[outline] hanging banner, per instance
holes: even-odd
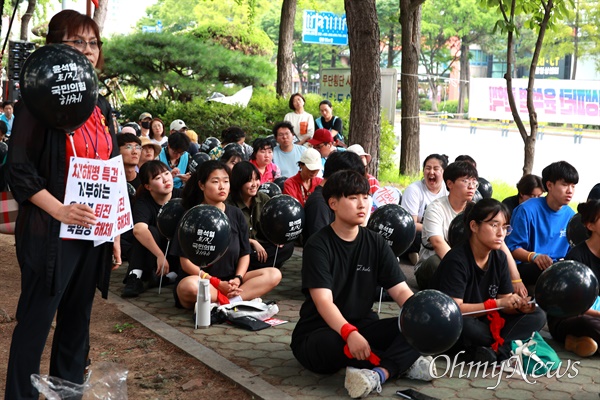
[[[318,12],[311,10],[304,10],[303,17],[303,24],[302,39],[303,43],[337,45],[348,45],[348,32],[345,14],[341,15],[337,15],[331,12]]]
[[[61,224],[60,238],[64,238],[95,241],[95,246],[107,241],[112,242],[116,236],[133,228],[133,222],[122,158],[118,156],[108,160],[93,159],[76,157],[72,157],[68,173],[64,203],[66,205],[75,203],[86,204],[93,209],[96,217],[96,224],[89,228],[77,225]]]
[[[600,125],[600,81],[576,81],[570,80],[536,79],[534,89],[533,101],[539,122],[565,123],[591,125]],[[508,98],[505,80],[500,78],[475,78],[470,81],[471,86],[469,104],[469,118],[504,120],[513,120]],[[528,120],[527,99],[527,79],[513,79],[513,92],[519,115],[524,121]]]

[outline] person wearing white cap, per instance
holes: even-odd
[[[144,112],[140,114],[139,119],[138,121],[141,129],[141,137],[149,137],[150,130],[151,126],[152,115],[148,112]]]
[[[172,121],[170,125],[170,132],[171,134],[177,132],[186,133],[184,132],[188,129],[184,121],[180,119],[175,119],[177,120]]]
[[[308,148],[302,155],[298,163],[300,170],[296,175],[288,179],[284,183],[284,188],[283,193],[291,196],[297,199],[303,207],[308,197],[308,196],[314,192],[315,188],[319,186],[323,179],[318,177],[317,176],[321,168],[321,156],[318,151],[312,148]]]
[[[347,151],[352,152],[360,156],[363,163],[366,167],[370,162],[372,158],[370,154],[365,152],[364,148],[359,144],[353,144],[346,149]],[[370,194],[372,195],[379,189],[380,185],[378,180],[373,176],[365,171],[365,175],[369,181],[370,189]]]

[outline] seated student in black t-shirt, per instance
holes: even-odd
[[[559,342],[563,342],[566,350],[573,352],[581,357],[589,357],[597,352],[600,341],[600,297],[593,306],[582,315],[566,318],[548,317],[548,326],[553,338]],[[600,200],[593,199],[578,205],[577,209],[582,218],[582,222],[590,234],[588,239],[571,249],[564,259],[578,261],[588,266],[592,271],[598,280],[600,280]]]
[[[302,270],[302,290],[306,297],[300,311],[300,318],[293,332],[291,347],[296,358],[305,368],[317,373],[331,374],[346,366],[345,386],[352,398],[364,397],[373,391],[381,392],[381,384],[402,374],[413,379],[432,380],[429,368],[435,369],[431,357],[423,357],[409,345],[398,326],[398,317],[379,320],[372,308],[375,298],[375,287],[379,285],[385,288],[393,299],[401,306],[413,293],[405,282],[405,278],[391,249],[382,236],[360,226],[365,220],[369,206],[368,196],[370,188],[368,181],[363,174],[353,171],[344,170],[331,175],[323,189],[324,199],[336,216],[333,222],[310,237],[304,248]]]
[[[528,304],[529,299],[514,293],[505,253],[501,249],[505,237],[513,229],[507,224],[510,213],[505,205],[494,199],[489,198],[481,200],[475,204],[471,203],[464,213],[470,239],[463,244],[450,250],[442,260],[433,278],[433,287],[455,299],[462,313],[479,312],[463,318],[463,330],[455,350],[467,350],[467,355],[471,360],[492,363],[496,361],[500,362],[510,358],[512,340],[521,340],[529,338],[533,332],[542,329],[546,322],[544,312],[533,304]],[[505,307],[500,312],[494,311],[486,313],[486,309]],[[505,322],[501,329],[503,318]],[[487,319],[491,314],[492,320]]]
[[[230,226],[229,245],[224,255],[214,263],[207,266],[201,270],[186,257],[182,250],[177,237],[174,238],[171,253],[180,257],[183,278],[178,283],[174,291],[175,305],[180,308],[193,309],[195,304],[198,291],[198,277],[211,280],[211,302],[217,302],[221,304],[233,303],[263,296],[279,284],[282,277],[281,272],[275,268],[264,268],[248,272],[250,256],[249,228],[240,209],[225,203],[230,191],[230,179],[228,166],[216,160],[210,160],[201,164],[191,176],[184,189],[182,196],[182,205],[187,210],[199,204],[206,204],[214,206],[221,210],[228,218]]]
[[[125,284],[121,296],[125,298],[136,297],[144,291],[147,284],[158,285],[160,275],[164,275],[163,284],[174,283],[179,271],[179,258],[169,255],[165,261],[165,253],[168,241],[158,230],[157,223],[157,215],[162,206],[173,198],[180,197],[181,189],[173,189],[173,177],[165,164],[157,160],[145,162],[138,175],[141,183],[136,196],[137,200],[133,206],[132,213],[134,222],[133,239],[129,256],[129,263],[128,272],[124,280]]]
[[[270,198],[267,194],[258,191],[260,184],[260,174],[257,168],[251,163],[247,161],[243,161],[238,163],[233,167],[231,175],[231,192],[226,204],[238,207],[243,213],[245,219],[249,227],[249,238],[252,251],[250,255],[249,271],[263,268],[272,267],[281,268],[282,264],[292,256],[294,249],[294,244],[293,242],[278,246],[267,240],[260,227],[260,221],[262,213],[262,209]]]

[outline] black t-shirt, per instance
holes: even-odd
[[[320,119],[321,123],[323,127],[324,128],[331,131],[332,129],[337,131],[339,134],[343,135],[343,123],[341,118],[334,116],[333,116],[331,120],[327,122],[326,122],[322,116]]]
[[[248,234],[249,230],[241,210],[234,206],[225,205],[225,213],[229,220],[230,224],[230,229],[229,246],[225,254],[216,262],[205,267],[206,271],[211,275],[221,279],[228,278],[234,276],[239,259],[243,256],[250,254],[251,251]],[[186,257],[181,248],[176,234],[172,242],[170,254],[180,257]],[[184,272],[184,278],[187,274]]]
[[[326,202],[322,194],[323,188],[322,186],[317,186],[312,194],[307,199],[304,206],[305,216],[305,224],[303,230],[303,235],[304,241],[306,244],[307,239],[327,225],[334,221],[335,215]]]
[[[476,263],[469,242],[459,246],[451,249],[443,258],[433,278],[433,287],[453,298],[460,298],[465,303],[481,303],[491,298],[496,299],[498,294],[510,294],[513,290],[510,278],[506,256],[501,250],[491,250],[486,270],[481,269]]]
[[[598,280],[600,281],[600,258],[596,257],[590,250],[586,242],[584,241],[570,250],[567,254],[565,258],[567,260],[572,260],[580,262],[589,267],[593,272]]]
[[[162,206],[155,202],[149,191],[144,191],[136,200],[136,201],[132,208],[132,213],[134,224],[140,223],[144,223],[150,226],[157,226],[157,216]],[[171,199],[180,198],[182,190],[175,188],[173,190]]]
[[[375,299],[375,287],[381,286],[387,289],[405,281],[405,277],[400,268],[397,260],[386,241],[378,234],[360,226],[358,236],[350,243],[338,237],[329,225],[311,237],[304,247],[302,266],[302,290],[306,298],[300,310],[300,317],[292,336],[292,341],[316,329],[328,326],[319,313],[309,293],[309,288],[322,288],[331,289],[334,302],[346,320],[353,324],[365,319],[377,319],[376,314],[371,310]]]

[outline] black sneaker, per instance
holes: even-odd
[[[129,274],[126,279],[126,284],[121,293],[121,297],[126,298],[131,298],[139,296],[140,294],[144,292],[144,286],[142,280],[134,274]]]

